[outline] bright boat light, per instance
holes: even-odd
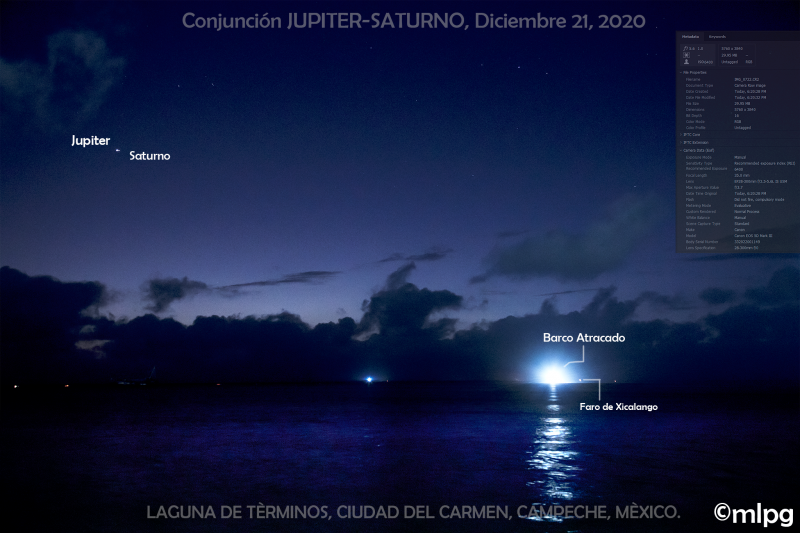
[[[561,368],[557,366],[550,366],[544,370],[541,374],[541,382],[546,383],[553,385],[564,383],[566,380],[565,374]]]

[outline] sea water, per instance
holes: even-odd
[[[356,383],[297,385],[110,387],[16,390],[4,396],[2,408],[2,474],[6,503],[5,518],[39,531],[699,531],[737,526],[714,519],[714,507],[722,502],[735,509],[792,508],[798,497],[798,394],[720,393],[646,386],[589,383],[557,385],[493,383]]]

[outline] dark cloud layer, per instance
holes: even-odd
[[[244,287],[259,286],[273,286],[283,284],[306,283],[320,283],[326,281],[341,273],[337,271],[306,271],[287,275],[279,279],[244,283],[240,284],[229,285],[221,288],[224,289],[232,289]]]
[[[24,127],[34,125],[41,131],[61,131],[80,124],[94,116],[106,99],[111,89],[121,76],[126,61],[120,57],[114,57],[108,49],[104,39],[92,31],[75,31],[65,30],[51,36],[48,40],[48,65],[41,65],[27,61],[10,63],[0,58],[0,86],[2,90],[3,114],[5,120],[24,117]]]
[[[291,313],[254,317],[199,317],[189,326],[150,314],[127,321],[115,321],[85,312],[103,301],[104,287],[96,282],[63,283],[48,277],[31,277],[5,266],[0,273],[2,317],[2,382],[106,382],[113,377],[143,377],[156,365],[159,379],[166,382],[303,381],[348,380],[373,375],[389,379],[532,379],[538,367],[549,362],[563,363],[580,353],[580,344],[543,343],[543,332],[555,335],[625,335],[625,343],[586,343],[586,364],[572,371],[607,380],[692,384],[703,386],[797,385],[799,372],[800,270],[792,266],[775,271],[766,284],[746,290],[747,301],[691,322],[675,323],[663,320],[636,321],[636,309],[643,304],[679,305],[681,300],[645,293],[631,300],[618,300],[613,287],[601,289],[584,309],[562,315],[548,299],[538,312],[520,317],[513,316],[456,331],[454,318],[434,318],[437,311],[463,307],[462,297],[451,292],[418,288],[407,280],[414,266],[409,263],[391,274],[384,287],[365,302],[363,317],[358,322],[350,317],[312,327]],[[703,292],[711,303],[729,298],[727,292]],[[181,288],[193,283],[185,279],[176,284]]]
[[[748,289],[745,293],[745,297],[759,304],[768,305],[777,305],[785,303],[796,302],[800,301],[800,272],[797,268],[788,266],[777,271],[771,278],[767,286]]]
[[[93,335],[94,329],[89,327],[97,321],[94,311],[105,299],[106,289],[102,284],[95,282],[64,283],[47,276],[30,277],[8,266],[0,268],[0,352],[3,383],[10,377],[23,375],[33,380],[52,381],[75,370],[79,374],[85,372],[88,380],[98,377],[90,371],[97,366],[92,364],[93,356],[75,355],[74,344],[80,337],[82,331]]]
[[[593,223],[582,233],[572,234],[559,230],[533,236],[513,245],[496,249],[486,260],[488,267],[483,274],[473,277],[471,283],[481,283],[494,276],[500,276],[515,279],[527,279],[536,277],[549,276],[565,280],[590,280],[621,265],[633,250],[642,242],[659,216],[658,202],[654,196],[641,197],[632,195],[621,198],[610,207],[605,218]]]
[[[167,310],[172,302],[206,291],[211,289],[203,282],[190,280],[186,277],[181,279],[175,278],[150,279],[147,283],[144,289],[145,293],[145,299],[152,303],[146,308],[155,313],[159,313]]]
[[[552,296],[559,295],[576,293],[585,292],[589,292],[601,290],[603,288],[591,288],[587,289],[581,289],[565,291],[546,293],[542,293],[534,296]]]
[[[450,322],[446,320],[426,325],[426,320],[432,313],[445,309],[457,309],[462,306],[463,298],[449,291],[431,291],[427,289],[420,289],[406,281],[410,273],[415,267],[414,263],[409,263],[389,275],[384,289],[373,296],[364,306],[364,315],[359,326],[359,331],[378,331],[382,334],[391,336],[417,333],[425,327],[439,328],[440,335]]]
[[[696,306],[681,296],[671,296],[660,294],[654,291],[645,291],[640,294],[636,300],[639,303],[646,302],[651,305],[662,309],[677,310],[682,310],[691,309]]]
[[[149,280],[144,287],[145,300],[152,302],[145,308],[155,313],[165,312],[173,302],[204,292],[216,292],[224,296],[237,296],[239,288],[274,286],[284,284],[314,284],[324,282],[339,274],[339,272],[327,271],[307,271],[285,275],[281,279],[251,282],[220,287],[211,287],[204,282],[189,280],[186,276],[182,279],[176,278],[157,278]]]
[[[406,261],[435,261],[443,259],[454,251],[451,249],[445,249],[435,248],[421,254],[411,255],[406,255],[399,253],[395,253],[379,261],[381,263],[385,262]]]
[[[732,290],[712,287],[702,290],[699,296],[702,300],[711,305],[718,305],[728,303],[734,301],[736,297],[736,293]]]

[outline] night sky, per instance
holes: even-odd
[[[647,381],[800,382],[800,263],[797,255],[692,255],[675,253],[675,30],[799,30],[798,2],[499,3],[63,2],[6,2],[0,20],[1,143],[0,148],[0,244],[3,383],[69,380],[103,382],[121,375],[146,375],[154,365],[163,381],[251,381],[323,379],[534,379],[541,363],[565,363],[580,353],[580,344],[545,345],[541,334],[627,335],[625,344],[587,347],[587,370],[606,380]],[[406,13],[461,13],[469,28],[286,29],[290,13],[357,12],[364,18]],[[475,13],[565,17],[565,29],[475,29]],[[280,17],[281,29],[187,29],[181,21],[187,12],[199,17]],[[641,29],[572,29],[576,13],[599,25],[599,14],[642,14],[647,22]],[[111,138],[108,146],[71,146],[73,137]],[[170,155],[168,161],[132,161],[129,152]]]

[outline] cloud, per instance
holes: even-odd
[[[733,302],[736,298],[736,292],[732,290],[712,287],[713,288],[707,288],[700,292],[699,296],[702,300],[711,305],[718,305]]]
[[[244,283],[225,286],[219,289],[233,289],[242,287],[257,286],[272,286],[284,284],[304,283],[321,283],[326,281],[341,273],[338,271],[307,271],[286,275],[279,279]]]
[[[83,311],[100,305],[106,292],[105,286],[97,282],[75,282],[65,283],[48,276],[31,277],[7,266],[0,269],[0,353],[2,357],[2,378],[4,384],[9,379],[47,382],[68,376],[81,376],[90,380],[97,377],[87,365],[95,358],[94,354],[82,357],[76,353],[76,344],[83,334],[93,334],[96,330],[90,326],[99,320]]]
[[[76,282],[64,283],[50,276],[42,276],[30,277],[19,271],[4,265],[0,271],[0,280],[2,303],[2,318],[13,316],[23,319],[35,318],[41,323],[48,323],[59,328],[75,328],[80,325],[90,323],[83,311],[102,304],[106,299],[107,290],[104,285],[97,282]],[[3,334],[11,332],[4,328]]]
[[[78,31],[65,30],[50,36],[48,40],[48,62],[46,66],[27,61],[11,63],[0,58],[0,89],[2,93],[3,113],[21,119],[21,123],[27,125],[32,123],[39,129],[45,131],[62,131],[80,124],[93,117],[107,98],[110,90],[120,78],[125,64],[124,58],[112,56],[103,38],[89,30]]]
[[[590,288],[586,289],[581,289],[565,291],[556,292],[548,293],[544,293],[533,295],[534,296],[550,296],[568,294],[583,292],[589,292],[601,290],[603,288]]]
[[[379,331],[382,335],[409,334],[417,332],[427,325],[426,321],[433,312],[446,309],[458,309],[462,307],[463,298],[449,291],[431,291],[427,289],[420,289],[406,280],[415,267],[415,263],[409,263],[388,275],[384,289],[373,295],[364,306],[365,313],[359,326],[360,332]]]
[[[145,299],[153,302],[145,308],[155,313],[159,313],[169,308],[170,304],[173,302],[202,292],[211,290],[209,286],[203,282],[190,280],[186,277],[181,279],[175,278],[152,279],[147,282],[144,289],[145,293]]]
[[[685,299],[685,298],[679,295],[671,296],[660,294],[654,291],[645,291],[640,294],[636,301],[639,303],[647,302],[651,305],[664,309],[675,310],[683,310],[692,309],[696,306]]]
[[[159,379],[166,382],[324,381],[358,379],[366,375],[379,375],[391,379],[508,379],[530,380],[532,370],[546,363],[571,361],[581,353],[579,343],[543,343],[543,335],[624,335],[623,343],[586,342],[586,364],[571,369],[575,378],[586,377],[623,381],[693,384],[700,386],[748,386],[760,383],[797,386],[800,373],[798,324],[800,320],[800,271],[794,267],[776,270],[763,285],[746,289],[747,301],[695,320],[679,323],[661,319],[637,320],[639,306],[654,303],[677,306],[681,301],[646,292],[626,301],[618,298],[613,287],[602,288],[582,310],[561,314],[548,299],[536,313],[487,321],[456,332],[453,318],[434,319],[437,311],[465,308],[462,297],[445,290],[420,289],[407,280],[414,267],[409,263],[389,275],[384,288],[367,300],[360,323],[349,317],[312,327],[289,312],[259,317],[199,317],[189,326],[150,314],[127,321],[87,315],[82,311],[101,301],[105,288],[97,282],[64,283],[49,277],[31,277],[5,266],[0,272],[0,347],[3,385],[16,382],[107,382],[111,377],[144,376],[156,365]],[[200,290],[203,285],[184,278],[170,285]],[[375,333],[367,337],[361,334],[366,328]]]
[[[792,266],[788,266],[774,272],[769,281],[767,286],[748,289],[745,293],[746,298],[762,305],[777,305],[787,303],[800,301],[800,269]]]
[[[384,292],[393,291],[398,289],[407,283],[407,279],[410,274],[416,267],[415,263],[412,262],[399,268],[388,276],[385,285]]]
[[[486,260],[488,267],[484,273],[472,278],[471,283],[481,283],[496,275],[518,280],[546,276],[550,276],[565,280],[590,280],[621,265],[631,252],[642,242],[659,216],[658,202],[653,195],[645,197],[629,195],[618,200],[609,208],[606,217],[591,224],[583,233],[573,234],[558,230],[530,237],[516,244],[495,250]]]
[[[395,253],[379,261],[379,263],[399,261],[436,261],[444,258],[454,250],[450,249],[438,248],[433,248],[424,253],[415,255],[406,255],[399,253]]]
[[[107,357],[102,347],[107,343],[111,341],[107,340],[102,340],[96,339],[88,340],[82,339],[75,342],[75,347],[81,350],[89,351],[97,358],[102,358]]]
[[[234,297],[239,295],[238,289],[245,287],[273,286],[284,284],[312,284],[321,283],[335,276],[341,272],[323,271],[307,271],[285,275],[279,279],[236,284],[219,287],[212,287],[201,281],[190,280],[186,277],[181,279],[175,278],[151,279],[145,285],[144,289],[145,294],[144,298],[152,303],[146,309],[155,313],[160,313],[168,309],[172,302],[204,292],[214,292],[223,296]]]

